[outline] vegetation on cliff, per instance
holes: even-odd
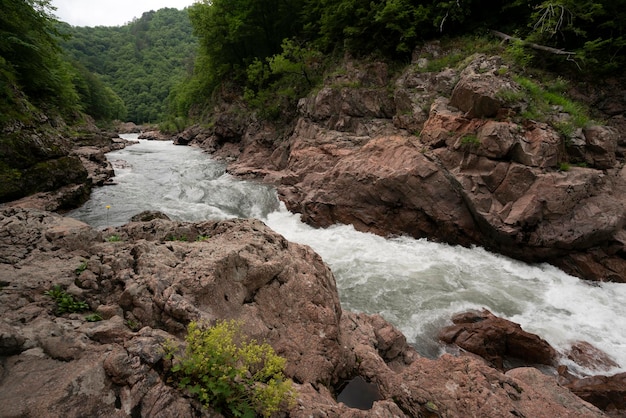
[[[293,100],[312,87],[316,74],[321,74],[327,61],[320,59],[346,53],[355,56],[373,56],[401,63],[406,62],[418,45],[428,39],[471,34],[484,35],[494,30],[508,34],[510,49],[524,65],[551,67],[586,73],[615,74],[626,60],[623,49],[626,44],[624,32],[625,11],[623,1],[589,0],[578,2],[571,0],[494,2],[474,1],[425,1],[416,3],[403,0],[372,2],[361,0],[291,0],[282,2],[241,0],[236,2],[224,0],[205,0],[190,7],[189,13],[199,45],[194,74],[174,89],[171,97],[172,111],[185,117],[190,110],[200,115],[212,101],[212,93],[227,86],[245,89],[248,104],[260,110],[263,116],[278,116],[293,106]]]
[[[66,59],[59,43],[62,36],[57,27],[57,21],[52,15],[52,8],[49,0],[38,0],[22,1],[0,0],[0,125],[4,125],[17,120],[27,124],[40,117],[37,111],[41,111],[49,117],[60,115],[68,122],[79,121],[81,113],[85,113],[97,119],[110,119],[123,116],[125,112],[123,104],[117,95],[95,75],[89,72],[83,67]]]

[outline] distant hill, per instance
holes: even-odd
[[[167,98],[172,86],[192,72],[197,42],[193,34],[187,11],[173,8],[166,8],[156,11],[145,12],[140,18],[120,27],[73,27],[62,23],[61,31],[70,37],[61,43],[69,58],[93,72],[123,100],[127,110],[126,120],[137,123],[158,122],[165,116]]]

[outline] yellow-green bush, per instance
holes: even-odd
[[[240,332],[241,324],[236,321],[223,321],[210,328],[196,322],[190,322],[185,340],[187,345],[183,353],[177,355],[171,346],[166,347],[166,354],[173,359],[172,370],[178,378],[179,386],[198,397],[202,403],[224,413],[239,417],[270,416],[284,407],[288,407],[294,397],[291,380],[284,377],[285,359],[277,355],[268,343],[259,344],[256,340],[249,340]]]

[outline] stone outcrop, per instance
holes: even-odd
[[[541,364],[546,365],[556,365],[557,352],[547,342],[536,335],[524,331],[519,325],[507,320],[497,317],[487,310],[481,312],[468,312],[455,315],[452,319],[453,325],[446,327],[440,331],[439,337],[444,343],[456,345],[487,360],[490,364],[499,369],[507,369],[506,363],[512,361],[517,362],[521,361],[529,365]]]
[[[33,183],[32,187],[22,184],[19,195],[11,195],[12,200],[7,202],[6,206],[33,208],[50,211],[65,211],[78,207],[88,199],[93,186],[100,186],[110,183],[110,179],[114,176],[114,170],[104,155],[108,152],[124,148],[130,141],[119,138],[117,134],[102,132],[94,126],[85,126],[83,131],[72,140],[62,137],[57,133],[50,137],[52,131],[48,132],[49,138],[56,138],[57,143],[38,142],[29,149],[24,150],[33,158],[45,156],[46,160],[36,164],[34,168],[25,169],[23,176],[28,179],[21,182]],[[58,152],[59,156],[49,156],[49,152]],[[11,150],[8,154],[9,158],[16,150]],[[19,135],[22,137],[26,134],[22,131]]]
[[[0,172],[2,179],[0,186],[0,203],[17,199],[38,192],[49,192],[73,184],[84,184],[87,180],[87,174],[78,157],[70,155],[71,143],[50,125],[46,121],[42,115],[41,126],[37,128],[16,123],[11,126],[4,126],[1,133],[2,139],[0,146]]]
[[[154,130],[147,130],[142,132],[138,135],[138,139],[155,140],[161,140],[163,141],[172,139],[171,138],[171,136],[163,133],[157,130],[152,129]]]
[[[507,375],[519,376],[522,370],[528,366],[542,368],[547,365],[553,374],[558,373],[557,381],[563,386],[569,388],[573,393],[613,416],[620,417],[626,413],[626,373],[603,375],[598,373],[606,373],[621,367],[605,353],[586,341],[576,341],[567,352],[560,354],[544,340],[534,334],[526,332],[517,324],[494,315],[486,309],[480,312],[470,311],[454,315],[452,319],[453,325],[443,328],[438,335],[443,342],[459,347],[463,350],[460,354],[472,353],[484,359],[492,366],[500,370],[511,370]],[[560,364],[556,370],[552,369],[564,358],[574,363],[578,369],[577,375],[572,374],[566,365]],[[598,374],[590,375],[582,374],[581,369]]]
[[[436,360],[422,358],[407,344],[403,335],[380,317],[341,311],[333,274],[311,248],[291,243],[256,220],[186,223],[157,219],[99,231],[72,219],[45,212],[5,207],[0,215],[0,415],[30,417],[64,417],[103,416],[114,417],[221,416],[203,407],[169,382],[163,344],[169,340],[180,341],[190,320],[241,319],[245,333],[260,341],[266,341],[287,360],[286,373],[294,380],[298,398],[287,415],[295,417],[323,416],[330,417],[409,417],[508,416],[601,417],[606,415],[535,369],[515,369],[504,374],[476,358],[446,355]],[[336,401],[338,387],[357,376],[379,388],[380,397],[368,411],[354,409]],[[57,284],[103,319],[88,323],[86,313],[55,314],[54,303],[44,292]],[[105,239],[115,234],[116,240]]]
[[[205,130],[195,127],[179,135],[187,142],[197,144],[230,162],[228,170],[235,175],[260,177],[277,185],[280,196],[290,210],[301,213],[304,220],[319,227],[339,222],[353,224],[356,228],[384,235],[403,234],[465,245],[478,245],[529,262],[549,262],[578,277],[595,280],[626,281],[626,230],[626,173],[623,168],[625,130],[617,122],[609,126],[591,126],[571,132],[567,138],[554,128],[571,122],[571,117],[556,106],[543,123],[520,116],[530,104],[500,58],[475,55],[464,69],[447,69],[434,73],[423,72],[420,57],[392,82],[383,63],[350,64],[341,75],[331,77],[320,91],[300,100],[297,119],[288,133],[251,119],[243,125],[240,114],[229,123],[228,112],[219,114],[219,129]]]

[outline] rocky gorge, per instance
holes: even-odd
[[[595,94],[596,107],[606,110],[607,125],[590,123],[581,129],[571,125],[571,116],[558,105],[549,106],[544,122],[520,116],[531,104],[521,85],[515,81],[502,59],[481,55],[469,59],[465,68],[429,72],[420,67],[420,60],[393,79],[385,63],[347,64],[344,72],[329,79],[317,93],[299,101],[298,115],[291,130],[282,133],[270,124],[241,119],[241,112],[222,110],[211,129],[194,127],[177,136],[178,143],[195,144],[229,161],[229,171],[236,175],[258,177],[275,184],[289,209],[302,214],[303,220],[317,226],[327,226],[337,222],[351,224],[358,229],[385,235],[402,234],[464,245],[478,245],[527,262],[549,262],[576,276],[591,280],[623,282],[626,278],[624,218],[624,103],[618,94]],[[566,136],[555,128],[569,124],[571,129]]]
[[[380,316],[341,311],[333,273],[310,248],[289,242],[259,221],[240,219],[191,223],[147,218],[99,231],[80,222],[45,211],[63,208],[41,194],[39,199],[26,198],[0,208],[0,416],[76,417],[83,416],[221,416],[172,385],[163,347],[167,340],[181,341],[191,320],[242,319],[246,335],[269,343],[287,362],[286,374],[294,381],[298,397],[284,416],[535,417],[624,416],[625,375],[601,376],[615,365],[588,342],[577,344],[567,356],[598,371],[598,376],[573,376],[559,365],[559,355],[542,339],[486,312],[459,315],[452,326],[441,331],[441,340],[459,346],[458,354],[429,359],[419,356],[402,334]],[[519,105],[506,104],[497,91],[521,89],[505,73],[498,57],[477,56],[464,69],[425,73],[417,64],[396,79],[392,93],[388,88],[390,76],[384,63],[351,64],[315,94],[300,101],[297,120],[285,133],[272,125],[223,111],[212,128],[192,127],[175,138],[180,143],[198,145],[229,162],[229,172],[276,183],[282,201],[317,227],[342,222],[383,235],[406,234],[466,245],[479,244],[527,261],[547,261],[586,279],[624,281],[622,131],[619,106],[612,101],[610,123],[581,129],[566,143],[550,124],[514,118]],[[380,394],[369,410],[358,410],[336,400],[343,385],[357,376],[375,384]],[[76,151],[94,184],[105,184],[111,172],[103,153],[120,140]],[[81,313],[59,314],[45,292],[58,285],[103,319],[92,323]],[[585,162],[562,171],[559,164],[569,161]]]

